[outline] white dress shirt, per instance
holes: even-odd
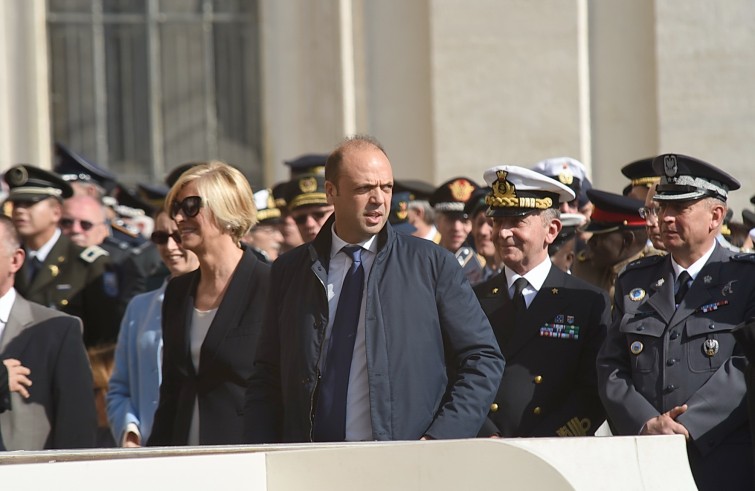
[[[56,228],[51,238],[37,250],[33,251],[28,249],[26,250],[27,256],[26,261],[29,261],[33,258],[37,258],[42,264],[58,240],[61,235],[60,229]]]
[[[364,271],[365,283],[362,298],[347,392],[345,439],[349,441],[358,441],[373,440],[370,410],[368,377],[365,341],[365,308],[367,299],[366,290],[366,285],[377,251],[377,243],[374,235],[368,240],[355,245],[359,245],[363,248],[361,258]],[[344,241],[331,229],[332,236],[331,255],[329,266],[327,284],[327,292],[329,311],[329,317],[323,349],[324,354],[328,353],[329,341],[336,314],[341,289],[346,275],[352,264],[351,257],[340,250],[345,246],[352,245]],[[328,356],[321,356],[321,373],[324,373],[324,366]]]
[[[714,242],[710,249],[699,259],[692,264],[686,270],[692,279],[694,281],[697,276],[708,260],[712,254],[715,248],[716,243]],[[671,259],[672,266],[674,273],[674,279],[676,280],[679,276],[685,269],[675,261],[672,254]]]
[[[529,282],[522,292],[526,306],[529,307],[537,293],[540,289],[549,273],[552,265],[550,258],[546,257],[540,264],[522,276],[514,272],[507,267],[504,267],[504,272],[507,281],[510,297],[513,298],[514,290],[514,283],[518,278],[523,277]]]
[[[7,293],[0,298],[0,340],[4,332],[5,327],[9,319],[10,312],[15,301],[17,293],[14,288],[10,288]]]

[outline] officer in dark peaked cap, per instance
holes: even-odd
[[[412,200],[422,200],[429,201],[436,188],[431,184],[421,180],[415,179],[400,179],[394,181],[394,192],[409,192],[412,196]]]
[[[476,252],[467,242],[471,229],[471,223],[469,215],[463,209],[479,186],[473,181],[464,177],[456,177],[445,182],[436,189],[428,201],[435,211],[435,223],[440,235],[439,245],[453,253],[462,267],[470,284],[476,284],[481,281],[485,264],[484,258]]]
[[[622,195],[645,202],[649,189],[653,188],[659,183],[660,179],[653,168],[653,157],[649,157],[634,161],[622,167],[621,173],[631,181],[623,190]]]
[[[653,160],[653,167],[661,177],[654,200],[659,204],[658,218],[663,242],[669,254],[644,258],[629,264],[616,282],[612,325],[598,359],[599,388],[604,405],[616,433],[623,435],[652,434],[681,434],[686,437],[689,461],[698,489],[752,490],[751,445],[745,402],[745,361],[732,333],[734,326],[755,317],[755,255],[734,253],[720,246],[715,239],[726,214],[728,193],[741,187],[737,180],[709,163],[679,154],[661,154]]]
[[[281,246],[283,239],[280,229],[280,223],[282,214],[277,205],[271,189],[267,188],[258,191],[254,193],[255,207],[257,211],[257,222],[241,240],[251,247],[253,253],[261,260],[267,263],[271,263],[275,261],[280,254]]]
[[[505,165],[488,169],[483,176],[492,189],[487,198],[487,215],[493,219],[493,236],[504,265],[502,273],[473,288],[489,320],[506,361],[506,370],[480,436],[528,437],[584,436],[593,434],[604,420],[604,412],[597,392],[595,360],[610,319],[609,301],[606,293],[580,279],[573,277],[552,264],[547,249],[561,231],[559,206],[574,199],[575,193],[564,184],[526,168]]]
[[[116,340],[120,320],[107,295],[102,276],[107,262],[107,252],[99,246],[83,248],[76,245],[63,235],[58,227],[63,199],[73,196],[73,191],[69,183],[56,174],[33,166],[22,164],[8,170],[4,177],[10,188],[9,199],[13,204],[12,220],[22,238],[26,252],[26,261],[16,276],[15,288],[27,299],[81,318],[84,325],[84,341],[87,347]]]
[[[324,174],[303,174],[288,182],[285,193],[288,214],[295,223],[304,242],[309,242],[315,238],[324,224],[333,212],[333,206],[328,202],[325,191],[325,179]]]
[[[403,191],[401,192],[394,192],[392,195],[389,217],[389,221],[396,232],[401,234],[410,235],[416,231],[416,228],[408,220],[408,206],[413,197],[412,194],[407,191]]]
[[[304,154],[292,159],[282,162],[290,169],[290,177],[292,180],[300,176],[309,174],[314,175],[324,175],[326,162],[329,154],[310,153],[308,154]]]
[[[639,213],[639,209],[643,206],[643,202],[629,197],[591,188],[587,193],[594,206],[590,221],[585,230],[592,234],[587,244],[588,248],[585,254],[580,256],[573,266],[573,274],[606,291],[612,297],[614,283],[620,271],[629,263],[643,257],[647,239],[646,223]]]
[[[303,223],[296,223],[290,212],[292,208],[287,205],[292,193],[298,193],[297,188],[302,177],[309,183],[308,177],[323,178],[325,166],[328,155],[319,153],[308,153],[282,162],[289,168],[289,180],[275,185],[272,190],[276,203],[276,207],[282,212],[278,226],[283,238],[280,253],[284,253],[297,247],[306,241],[312,239],[308,231],[303,232],[310,238],[306,240],[302,238],[302,226],[310,231],[315,229],[319,230],[319,227],[308,227]],[[300,222],[307,217],[302,218],[302,210],[297,213]],[[319,212],[315,212],[316,216],[320,216]],[[324,188],[322,194],[324,197]],[[322,181],[324,186],[324,178]]]
[[[431,184],[421,180],[415,179],[402,179],[394,181],[393,193],[399,193],[406,192],[410,193],[411,198],[408,204],[408,211],[407,220],[416,230],[411,234],[427,240],[431,240],[437,244],[440,242],[441,237],[435,225],[435,214],[434,210],[428,201],[436,188]]]

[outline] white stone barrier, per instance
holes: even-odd
[[[36,491],[44,489],[90,491],[150,490],[183,491],[232,490],[236,491],[343,490],[472,490],[476,489],[537,490],[695,490],[695,485],[688,466],[684,438],[680,436],[638,437],[511,439],[477,439],[449,441],[249,446],[233,446],[28,452],[8,452],[0,454],[0,485],[3,490]]]

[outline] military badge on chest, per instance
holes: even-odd
[[[639,302],[646,297],[646,291],[640,288],[636,288],[632,290],[631,290],[628,295],[629,299],[634,302]]]
[[[710,358],[716,355],[719,351],[719,341],[713,338],[710,338],[705,340],[703,344],[703,350],[704,354]]]
[[[541,337],[549,337],[561,339],[579,340],[580,326],[574,324],[576,318],[572,315],[559,314],[555,316],[553,323],[545,323],[540,329],[539,333]]]
[[[630,350],[632,354],[637,355],[638,355],[643,351],[644,347],[643,343],[639,341],[634,341],[630,346]]]

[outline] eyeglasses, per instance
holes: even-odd
[[[170,216],[173,220],[177,215],[180,210],[186,218],[191,218],[196,216],[204,205],[205,204],[202,198],[198,196],[189,196],[180,201],[174,200],[170,206]]]
[[[169,233],[164,231],[154,231],[151,236],[150,240],[154,243],[158,245],[164,245],[168,243],[169,238],[174,238],[173,239],[177,244],[181,244],[181,237],[179,231],[174,231],[173,233]]]
[[[657,219],[657,208],[642,207],[638,209],[638,210],[640,217],[646,220],[651,219]]]
[[[76,222],[79,222],[81,228],[84,232],[91,230],[95,226],[101,224],[105,222],[98,223],[94,223],[90,221],[86,220],[80,220],[72,218],[61,218],[59,223],[62,228],[69,228],[73,227]]]
[[[319,222],[333,211],[327,210],[325,211],[318,211],[310,212],[293,217],[296,224],[301,225],[306,223],[309,217],[312,217],[315,221]]]

